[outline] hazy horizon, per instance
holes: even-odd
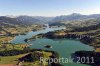
[[[53,16],[68,15],[74,13],[79,13],[85,15],[96,14],[100,14],[100,0],[85,0],[87,1],[83,0],[0,0],[0,14],[1,16],[12,15],[17,16],[21,15],[36,16],[40,16],[53,17],[51,16],[55,17]]]
[[[57,17],[55,16],[43,16],[39,15],[41,16],[37,15],[39,16],[33,15],[25,15],[19,14],[21,15],[0,15],[0,16],[4,16],[13,17],[23,16],[27,16],[40,17]],[[56,15],[59,16],[66,16],[74,14],[87,15],[85,16],[93,15],[97,15],[95,14],[87,14],[75,13],[69,13],[71,14],[61,15]],[[98,14],[100,14],[99,12]]]

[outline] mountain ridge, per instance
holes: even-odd
[[[25,15],[15,16],[17,17],[13,16],[0,16],[0,26],[2,26],[9,25],[9,26],[13,24],[14,25],[25,25],[40,24],[46,24],[47,23],[51,25],[51,24],[55,23],[55,24],[59,23],[63,23],[61,24],[63,25],[67,23],[73,23],[74,26],[74,22],[77,22],[78,25],[79,23],[82,24],[82,23],[85,24],[90,23],[94,24],[100,21],[99,18],[100,18],[100,14],[95,14],[87,15],[83,15],[79,13],[73,13],[69,15],[63,15],[54,17],[50,17],[38,16],[29,16]]]

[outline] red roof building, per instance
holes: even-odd
[[[3,35],[2,31],[1,33],[0,31],[0,35]]]

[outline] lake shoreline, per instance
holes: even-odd
[[[87,39],[85,38],[89,38],[90,42],[91,41],[91,37],[90,37],[86,35],[82,35],[78,34],[80,35],[73,33],[66,33],[69,35],[67,35],[62,31],[64,30],[57,30],[53,31],[50,31],[46,33],[43,32],[43,33],[38,34],[34,36],[34,35],[30,38],[25,38],[29,41],[26,41],[26,43],[30,43],[33,39],[34,40],[41,38],[46,38],[55,39],[59,39],[68,37],[69,40],[69,38],[74,40],[75,39],[79,40],[80,42],[84,43],[84,41],[82,41],[82,38]],[[93,45],[89,45],[88,42],[85,42],[86,45],[92,46]],[[55,33],[54,32],[57,32],[54,34],[56,35],[52,35]],[[55,34],[57,33],[58,31],[58,34]],[[61,31],[63,32],[60,32]],[[50,32],[51,32],[51,33],[50,34]],[[49,33],[49,34],[48,35],[48,33]],[[56,37],[55,38],[55,36],[56,36]],[[73,37],[73,38],[72,39],[72,37]],[[78,37],[78,38],[77,39],[77,37]],[[81,40],[80,41],[80,39],[81,39]],[[51,46],[52,46],[52,45],[51,44]]]
[[[95,52],[96,49],[97,48],[93,45],[91,44],[95,41],[94,40],[93,38],[86,35],[82,35],[74,34],[71,33],[66,35],[66,34],[63,33],[63,35],[59,34],[60,35],[54,35],[54,32],[49,32],[45,34],[40,34],[36,35],[29,39],[29,40],[32,39],[30,40],[38,38],[42,38],[46,37],[44,38],[55,39],[60,39],[65,38],[69,39],[70,38],[74,40],[75,39],[77,39],[81,42],[87,45],[94,47],[95,49],[94,51],[91,51],[89,52],[95,54],[99,52]],[[84,51],[84,54],[88,53],[85,51]],[[96,61],[93,65],[97,63]],[[77,52],[78,52],[77,50],[74,54]],[[83,63],[86,64],[88,63]],[[97,55],[99,55],[98,53]],[[96,57],[95,55],[94,57]],[[97,60],[96,58],[95,60]],[[91,65],[90,63],[89,65]],[[82,52],[83,52],[83,51],[82,50]],[[87,53],[85,53],[85,52],[86,52]],[[80,54],[81,54],[81,53],[80,52]],[[83,56],[84,56],[85,55],[83,55]],[[99,56],[99,58],[100,58],[100,57]]]

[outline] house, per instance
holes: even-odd
[[[4,35],[1,31],[0,34],[0,35]]]

